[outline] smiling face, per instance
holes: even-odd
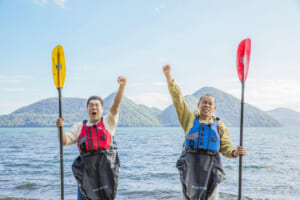
[[[198,106],[200,113],[200,119],[205,120],[205,121],[209,120],[216,109],[216,105],[215,98],[213,96],[209,95],[205,95],[201,97],[199,103],[198,101]]]
[[[103,110],[103,107],[100,101],[96,99],[91,99],[88,104],[87,107],[87,111],[90,118],[90,122],[93,123],[94,123],[98,122],[101,118]]]

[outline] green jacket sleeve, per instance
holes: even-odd
[[[186,135],[190,129],[191,129],[193,125],[193,121],[195,120],[195,115],[190,111],[182,93],[178,85],[173,81],[169,83],[168,82],[168,87],[170,94],[172,98],[173,104],[175,108],[177,115],[179,121],[185,133]]]
[[[218,125],[220,138],[220,151],[224,156],[229,158],[233,158],[232,153],[235,149],[232,145],[230,140],[229,133],[226,127],[223,122],[218,121]]]

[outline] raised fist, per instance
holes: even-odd
[[[126,77],[122,76],[119,76],[118,79],[118,84],[120,84],[120,86],[125,86],[127,81]]]
[[[163,67],[163,72],[165,75],[165,76],[169,75],[171,70],[171,66],[168,64],[164,66]]]

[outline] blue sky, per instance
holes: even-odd
[[[245,0],[241,1],[223,0],[202,1],[196,0],[121,0],[109,1],[91,0],[87,1],[73,0],[0,0],[0,114],[7,114],[22,106],[30,104],[45,98],[58,96],[52,77],[51,58],[53,48],[60,43],[64,48],[66,63],[66,77],[63,93],[63,97],[81,97],[86,98],[92,95],[98,95],[104,97],[117,90],[117,76],[124,75],[128,80],[125,95],[136,102],[163,109],[171,103],[161,66],[170,63],[172,67],[172,75],[183,91],[184,95],[191,94],[205,86],[213,86],[240,98],[241,85],[238,79],[235,64],[237,46],[241,40],[248,37],[252,38],[252,49],[249,72],[246,86],[245,101],[264,110],[285,107],[300,111],[300,62],[300,0]]]

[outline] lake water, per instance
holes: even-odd
[[[117,200],[158,200],[162,199],[173,200],[180,200],[182,195],[178,172],[175,166],[180,153],[184,137],[183,131],[179,128],[117,128],[115,139],[118,144],[118,148],[121,164]],[[56,128],[0,128],[0,197],[11,197],[41,199],[45,200],[60,199],[60,180],[59,147]],[[300,199],[300,128],[244,128],[244,145],[247,149],[247,155],[243,159],[243,195],[245,199],[275,199],[282,200],[290,199],[295,200]],[[238,187],[238,159],[230,159],[222,157],[223,164],[227,175],[226,180],[220,184],[220,199],[237,199]],[[64,187],[66,200],[76,199],[77,189],[76,182],[72,174],[71,166],[73,161],[78,155],[78,151],[76,145],[64,147]],[[232,144],[237,147],[239,139],[239,128],[229,128]],[[64,130],[70,130],[67,126]]]

